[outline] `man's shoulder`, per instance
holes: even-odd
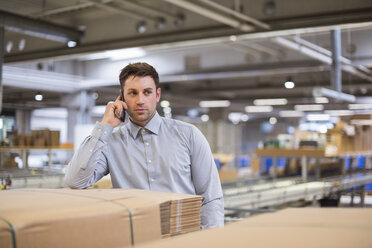
[[[176,129],[184,131],[189,131],[189,132],[194,130],[194,128],[197,128],[194,125],[180,120],[173,119],[162,117],[162,123],[170,129]]]

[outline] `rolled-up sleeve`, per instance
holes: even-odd
[[[88,187],[92,185],[97,181],[104,176],[108,174],[108,169],[107,162],[106,158],[104,154],[107,148],[107,144],[112,134],[113,128],[107,125],[102,125],[97,122],[90,136],[87,137],[75,153],[67,168],[64,185],[65,187],[76,188],[84,188]]]
[[[219,227],[224,226],[224,212],[223,195],[220,181],[218,173],[209,144],[201,132],[195,127],[193,127],[190,138],[191,142],[190,146],[191,154],[191,159],[192,177],[196,193],[203,196],[201,220],[202,224],[202,228]]]

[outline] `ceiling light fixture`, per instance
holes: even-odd
[[[372,104],[350,104],[349,103],[348,108],[352,110],[356,110],[360,109],[358,110],[368,109],[372,109]]]
[[[179,28],[184,26],[185,24],[185,16],[182,14],[178,14],[177,17],[176,21],[174,23],[176,27],[180,27]]]
[[[273,117],[270,117],[269,122],[271,125],[275,125],[277,122],[277,118]]]
[[[327,110],[323,112],[326,114],[328,114],[332,116],[350,116],[354,115],[354,111],[348,110]]]
[[[303,116],[303,112],[299,111],[280,111],[279,114],[280,117],[301,117]]]
[[[43,96],[39,91],[35,96],[35,100],[38,101],[42,101],[43,100]]]
[[[158,19],[158,20],[155,26],[157,30],[163,30],[165,27],[166,20],[162,17],[161,17],[159,18]]]
[[[114,61],[119,60],[123,60],[127,59],[138,58],[146,56],[146,51],[143,49],[139,47],[135,47],[131,48],[126,48],[122,49],[110,50],[102,52],[94,53],[82,56],[80,60],[84,61],[102,59],[109,59]]]
[[[160,103],[160,106],[164,108],[167,107],[171,106],[170,105],[170,102],[166,100],[162,100]]]
[[[67,42],[67,47],[72,48],[77,46],[77,42],[72,40],[71,40]]]
[[[256,105],[286,105],[288,102],[288,100],[284,98],[278,98],[276,99],[257,99],[253,101],[253,104]]]
[[[288,77],[287,81],[284,83],[285,88],[289,89],[293,89],[295,87],[295,83],[292,81],[291,77]]]
[[[201,117],[201,120],[204,122],[208,122],[209,120],[209,116],[207,114],[203,114]]]
[[[324,108],[324,106],[319,104],[315,104],[311,105],[295,105],[294,107],[296,111],[322,111]]]
[[[140,21],[137,25],[136,29],[138,33],[145,33],[147,30],[147,25],[145,21]]]
[[[226,100],[213,100],[211,101],[201,101],[199,102],[199,106],[203,108],[207,108],[222,107],[229,107],[231,103],[230,101]]]
[[[307,120],[310,121],[329,121],[330,119],[330,115],[326,114],[311,114],[307,115]]]
[[[272,112],[273,108],[272,106],[246,106],[245,109],[246,112],[251,113],[270,112]]]
[[[315,97],[315,103],[320,104],[324,104],[329,103],[329,102],[328,98],[324,97]]]
[[[27,41],[23,38],[19,41],[18,46],[19,51],[23,51],[25,48],[26,42]]]
[[[232,35],[228,38],[232,41],[235,42],[237,40],[237,36],[233,35]]]

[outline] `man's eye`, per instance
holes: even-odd
[[[148,95],[152,93],[151,91],[145,91],[145,94]]]
[[[136,95],[136,93],[134,92],[130,92],[129,95]]]

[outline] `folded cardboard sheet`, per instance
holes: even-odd
[[[97,189],[81,190],[59,189],[23,189],[21,190],[0,191],[0,248],[15,247],[19,248],[26,247],[52,247],[56,248],[63,247],[123,247],[140,244],[158,239],[162,237],[198,229],[200,228],[200,219],[201,197],[197,196],[149,191],[124,189]],[[190,219],[193,223],[192,229],[188,224]],[[187,207],[183,208],[184,200]],[[195,209],[190,209],[191,205]]]
[[[147,244],[136,246],[136,248],[164,248],[183,247],[187,248],[208,247],[220,248],[227,247],[238,247],[236,248],[257,247],[263,248],[276,247],[295,248],[299,247],[304,248],[318,248],[322,247],[327,248],[372,248],[372,209],[342,208],[302,208],[300,209],[288,209],[272,213],[263,214],[249,218],[245,220],[229,224],[222,228],[205,230],[158,241],[151,242],[151,244]]]

